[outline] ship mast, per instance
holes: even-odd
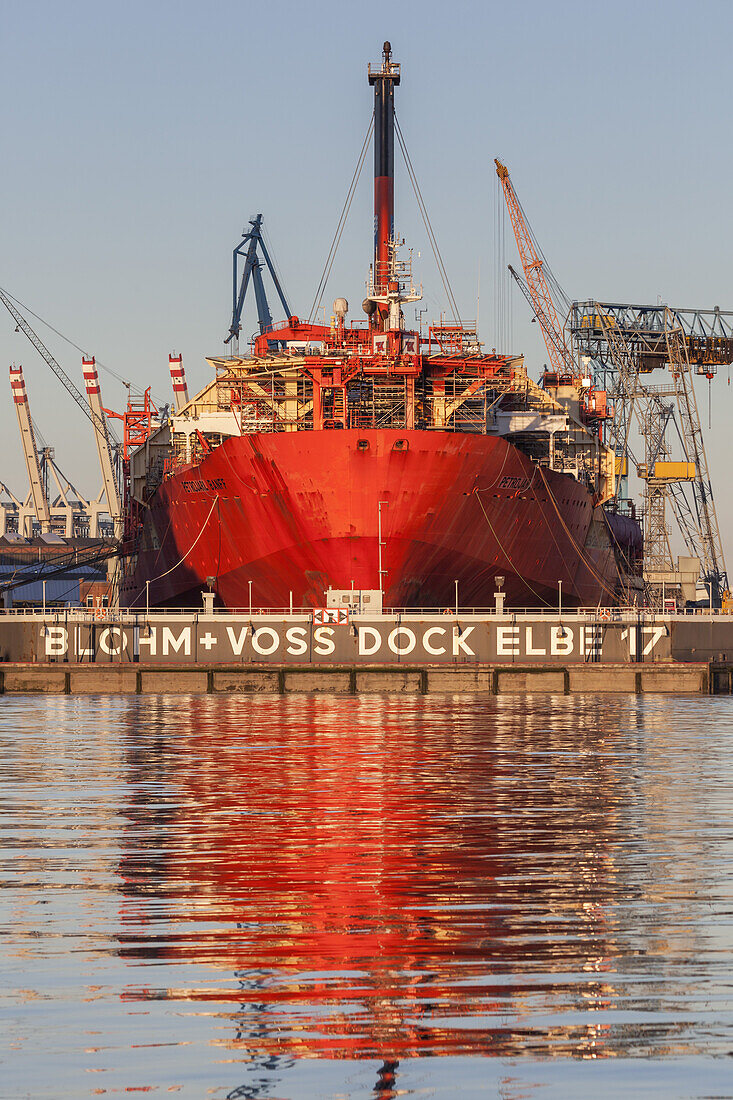
[[[391,263],[391,248],[394,236],[394,87],[400,83],[400,65],[391,61],[391,45],[388,40],[383,47],[382,68],[373,71],[370,64],[368,71],[369,84],[374,87],[374,202],[375,234],[373,280],[376,296],[387,295]],[[371,323],[376,328],[380,316],[383,323],[378,327],[383,328],[389,308],[382,304],[372,313]]]

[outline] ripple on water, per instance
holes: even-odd
[[[580,1062],[607,1059],[605,1079],[621,1089],[625,1066],[635,1065],[636,1090],[644,1089],[639,1058],[658,1062],[650,1090],[665,1086],[661,1066],[690,1067],[688,1095],[697,1095],[701,1061],[733,1051],[731,1004],[731,713],[729,699],[642,697],[186,697],[0,698],[3,953],[1,967],[6,1079],[20,1096],[92,1096],[134,1089],[218,1096],[456,1095],[494,1083],[502,1096],[573,1094],[587,1085]]]

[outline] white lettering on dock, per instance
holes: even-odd
[[[273,654],[278,648],[280,644],[280,639],[278,634],[272,627],[263,626],[254,631],[252,637],[252,646],[255,651],[260,654],[266,656]],[[260,638],[264,635],[269,635],[271,640],[269,645],[260,643]]]
[[[519,655],[519,627],[507,626],[501,626],[496,629],[497,641],[497,655]]]
[[[286,632],[286,640],[290,643],[287,648],[287,652],[292,655],[304,655],[307,651],[308,647],[306,639],[307,633],[306,629],[302,627],[291,627]]]
[[[178,653],[183,647],[183,652],[185,656],[190,656],[191,652],[191,626],[183,627],[177,639],[174,635],[173,631],[170,627],[164,626],[162,636],[162,653],[164,656],[169,654],[171,649]]]
[[[397,655],[407,655],[415,648],[416,642],[416,638],[414,632],[408,628],[400,626],[392,630],[389,635],[387,643],[390,650]],[[403,645],[398,644],[398,638],[403,635],[407,640]]]
[[[573,632],[571,628],[561,626],[552,626],[550,632],[551,656],[564,656],[572,654],[573,650]]]
[[[99,640],[100,649],[105,653],[109,655],[119,655],[127,644],[127,640],[121,628],[115,626],[106,628],[101,632]]]
[[[665,636],[667,629],[665,625],[660,626],[645,626],[640,628],[642,636],[645,635],[649,638],[647,642],[643,647],[641,655],[642,657],[650,655],[660,640]],[[637,657],[637,635],[639,628],[634,626],[623,629],[620,636],[622,641],[628,639],[629,647],[629,654],[631,658]]]
[[[650,635],[649,641],[643,650],[642,656],[646,656],[650,654],[658,642],[665,634],[666,630],[666,626],[655,626],[651,627],[643,627],[643,633]]]
[[[475,628],[472,626],[465,627],[462,632],[459,626],[453,626],[453,657],[458,656],[460,651],[471,656],[475,656],[474,652],[467,643],[467,639]]]
[[[529,656],[546,656],[548,651],[544,648],[535,648],[533,644],[533,627],[529,626],[525,630],[526,644],[526,654]]]
[[[227,633],[234,655],[239,656],[242,654],[248,631],[248,626],[243,627],[239,633],[238,638],[235,634],[234,627],[226,626]]]
[[[445,635],[445,629],[440,627],[432,627],[425,632],[423,636],[423,646],[427,653],[437,656],[446,653],[445,646],[435,647],[431,645],[430,640],[434,635]]]
[[[359,655],[365,655],[370,656],[376,654],[380,648],[382,643],[381,634],[375,628],[367,626],[360,626],[358,637],[358,649]],[[371,644],[366,640],[371,636]]]
[[[150,656],[156,656],[157,650],[157,628],[149,625],[140,629],[138,641],[138,646],[145,646],[150,647],[148,651]]]
[[[320,655],[331,655],[335,650],[335,645],[333,639],[334,631],[332,627],[327,627],[321,626],[316,629],[313,636],[316,643],[314,648],[316,653]]]
[[[62,627],[47,627],[40,632],[43,636],[45,632],[45,656],[58,656],[63,655],[67,652],[68,646],[68,633],[66,629]]]

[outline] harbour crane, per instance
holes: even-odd
[[[120,536],[122,528],[122,512],[119,486],[115,472],[105,413],[102,403],[100,385],[94,357],[82,359],[83,372],[91,416],[94,425],[96,441],[102,474],[104,488],[110,514],[114,524],[116,537]]]
[[[671,504],[688,552],[700,560],[702,577],[710,593],[711,603],[719,606],[727,587],[727,575],[694,384],[694,374],[712,380],[719,366],[733,363],[733,313],[719,310],[678,309],[660,304],[653,306],[588,301],[572,303],[567,324],[578,353],[588,354],[610,374],[619,417],[624,421],[627,438],[632,415],[636,414],[645,442],[645,463],[637,463],[637,470],[645,482],[645,564],[650,575],[661,575],[672,567],[665,513],[667,499]],[[640,381],[658,368],[668,369],[672,379],[659,386]],[[672,462],[668,429],[674,424],[683,461]]]
[[[249,282],[251,277],[254,288],[260,335],[272,331],[273,321],[266,294],[262,274],[262,265],[258,257],[258,248],[261,253],[269,271],[287,319],[291,317],[291,312],[262,236],[262,227],[263,215],[260,213],[250,221],[251,230],[244,232],[242,239],[233,251],[233,303],[232,318],[226,344],[234,340],[236,349],[241,329],[241,318]],[[239,271],[240,259],[244,261],[240,280]]]
[[[174,396],[174,412],[179,413],[184,406],[188,404],[189,398],[188,389],[182,355],[177,355],[169,354],[169,368]]]
[[[18,420],[22,446],[29,478],[31,497],[34,509],[42,534],[51,532],[51,521],[49,505],[42,475],[41,468],[23,373],[22,366],[10,366],[10,381],[12,394]]]
[[[495,159],[497,174],[502,187],[525,277],[528,298],[541,327],[551,367],[559,378],[564,375],[575,377],[578,373],[571,348],[566,342],[545,274],[542,261],[535,246],[528,224],[510,178],[508,170],[499,160]],[[524,286],[514,270],[510,267],[510,273],[524,292]]]
[[[101,402],[101,398],[94,360],[82,360],[87,391],[88,404],[79,390],[24,317],[6,292],[0,288],[0,299],[16,323],[16,329],[23,332],[92,424],[98,449],[108,507],[116,528],[120,525],[122,514],[119,484],[115,471],[113,439]],[[93,378],[87,379],[87,369],[93,369]]]
[[[719,365],[733,362],[733,317],[716,308],[711,311],[587,302],[573,304],[568,321],[571,342],[565,340],[566,327],[560,323],[539,253],[505,165],[495,160],[527,283],[510,266],[509,270],[540,322],[552,370],[578,375],[576,364],[584,353],[604,370],[604,383],[616,413],[606,428],[608,442],[615,452],[618,486],[626,485],[632,419],[636,414],[645,446],[645,461],[634,464],[645,481],[645,563],[649,576],[672,572],[671,550],[665,517],[666,503],[670,501],[688,552],[700,560],[702,575],[714,604],[719,605],[727,586],[727,576],[692,373],[713,379]],[[641,377],[656,368],[669,366],[673,385],[657,387],[644,383]],[[671,424],[677,429],[684,462],[672,462],[668,430]]]

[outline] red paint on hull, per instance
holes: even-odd
[[[215,577],[219,601],[227,607],[247,607],[250,580],[256,607],[287,607],[292,593],[295,606],[322,605],[326,588],[378,588],[378,501],[385,501],[382,511],[385,607],[431,607],[452,605],[457,581],[462,605],[492,606],[496,574],[506,576],[507,604],[521,606],[555,605],[559,580],[568,604],[610,603],[617,572],[607,534],[593,550],[587,545],[592,523],[599,516],[586,489],[570,477],[540,469],[503,438],[436,431],[345,430],[244,435],[227,440],[200,463],[165,480],[150,504],[135,567],[123,583],[122,605],[140,607],[145,603],[145,581],[150,581],[151,604],[197,605],[207,577]],[[606,527],[596,522],[596,534]]]

